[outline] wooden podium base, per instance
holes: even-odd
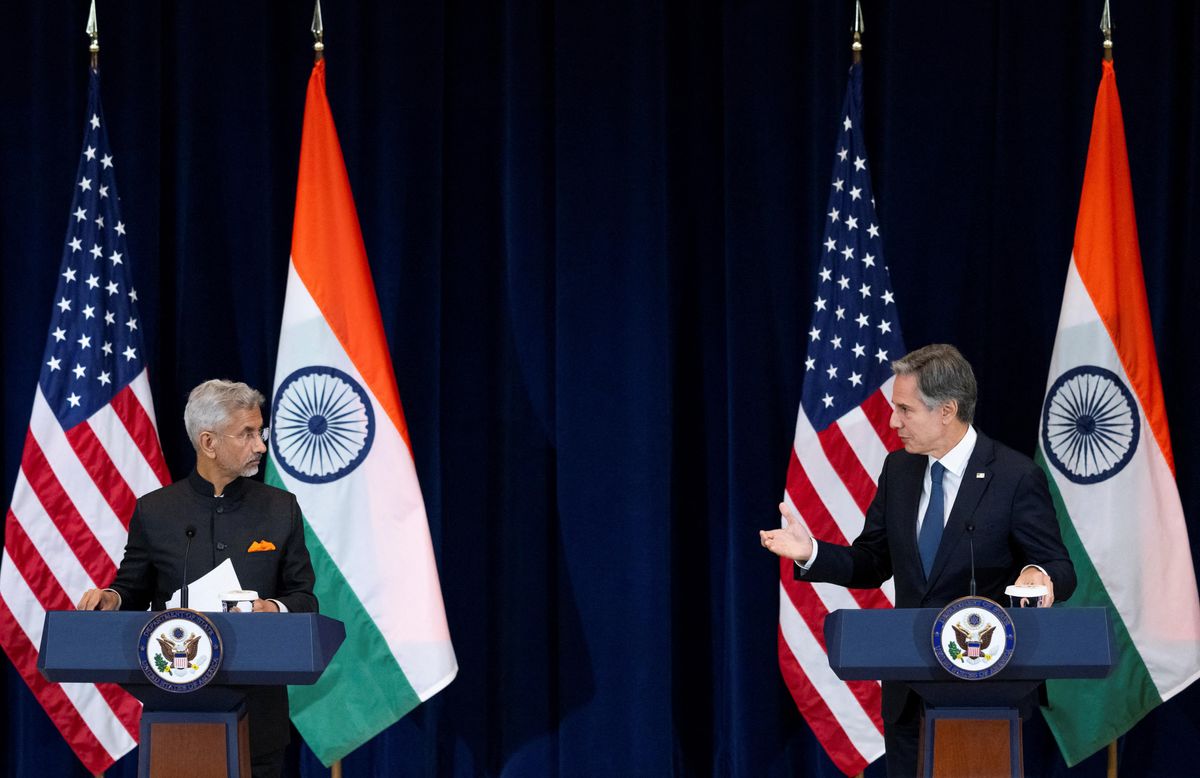
[[[922,719],[918,763],[918,774],[927,778],[1023,778],[1023,746],[1021,720],[1014,709],[989,709],[927,708]]]
[[[248,734],[248,721],[243,704],[238,710],[226,712],[179,712],[143,711],[140,729],[139,763],[138,778],[178,778],[183,775],[192,778],[249,778],[251,771]]]

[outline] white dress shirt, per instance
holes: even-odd
[[[943,478],[943,495],[945,511],[943,526],[948,519],[959,490],[968,461],[975,447],[978,435],[973,426],[968,426],[966,434],[956,445],[939,460],[929,456],[924,472],[922,490],[918,510],[918,517],[916,530],[918,534],[930,499],[931,481],[931,469],[933,462],[938,461],[946,468]],[[806,562],[795,561],[802,571],[807,572],[816,559],[819,545],[816,539],[812,538],[813,552]]]
[[[968,426],[966,434],[957,444],[940,459],[929,457],[924,472],[922,490],[918,508],[916,532],[918,536],[929,504],[931,492],[931,467],[934,462],[939,462],[946,468],[943,477],[943,490],[945,514],[942,519],[944,527],[953,508],[968,462],[977,442],[978,435],[973,426]]]
[[[943,495],[945,511],[943,518],[943,527],[948,520],[961,485],[966,468],[977,442],[978,434],[973,426],[968,426],[967,432],[959,442],[939,460],[929,456],[924,472],[921,496],[919,502],[915,533],[919,534],[929,502],[931,490],[931,467],[934,462],[940,462],[946,469],[943,475]],[[817,540],[812,538],[813,553],[806,562],[795,561],[802,571],[808,571],[816,559],[819,546]],[[1027,564],[1024,569],[1034,567],[1045,574],[1044,568],[1035,564]]]

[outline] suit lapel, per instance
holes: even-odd
[[[889,535],[896,537],[896,551],[893,555],[893,567],[902,564],[910,564],[917,577],[924,577],[917,542],[916,526],[925,469],[928,463],[928,456],[906,454],[898,461],[900,472],[895,480],[896,492],[888,502],[894,501],[898,523],[895,529],[889,528]]]
[[[927,586],[936,580],[946,566],[951,555],[976,509],[993,476],[991,465],[994,458],[994,443],[982,433],[978,433],[976,444],[965,469],[956,498],[943,534]]]

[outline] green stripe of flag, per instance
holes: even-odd
[[[1050,707],[1044,710],[1044,715],[1059,744],[1068,765],[1074,766],[1122,735],[1162,701],[1121,615],[1111,600],[1079,536],[1053,476],[1039,447],[1036,460],[1046,472],[1064,540],[1076,572],[1078,585],[1068,603],[1068,607],[1103,607],[1107,608],[1112,628],[1114,667],[1107,679],[1060,679],[1047,681]],[[1071,635],[1062,635],[1059,639],[1071,641]]]
[[[306,541],[316,576],[315,591],[323,614],[342,621],[346,628],[346,639],[317,683],[310,686],[290,686],[288,690],[293,723],[318,758],[326,765],[344,757],[360,745],[385,729],[420,703],[420,699],[409,683],[377,626],[305,519]],[[265,478],[270,485],[285,488],[272,460],[268,457]],[[336,717],[319,712],[337,711]]]

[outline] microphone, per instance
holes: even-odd
[[[970,549],[970,572],[971,572],[969,593],[973,598],[976,594],[976,583],[973,538],[975,527],[974,523],[968,523],[965,527],[968,534],[969,545]]]
[[[183,561],[183,579],[180,602],[183,609],[188,608],[188,578],[187,569],[191,543],[196,534],[196,526],[189,524],[185,529],[185,534],[187,539]]]

